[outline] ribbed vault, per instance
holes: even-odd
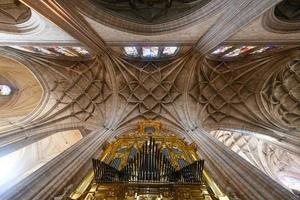
[[[299,180],[300,174],[299,175],[300,165],[300,159],[299,155],[292,153],[285,149],[280,148],[264,139],[259,139],[255,137],[256,133],[250,132],[244,134],[240,132],[232,130],[217,130],[210,133],[219,140],[254,166],[258,168],[278,182],[291,190],[299,190],[300,184],[296,180],[294,183],[288,179],[292,179]]]
[[[64,60],[17,51],[11,48],[1,48],[1,53],[22,63],[30,68],[31,72],[24,70],[9,79],[9,73],[5,78],[13,84],[29,84],[19,96],[28,100],[29,104],[24,103],[19,107],[15,106],[1,113],[9,120],[10,114],[24,116],[30,113],[26,120],[9,121],[0,133],[0,155],[4,155],[60,131],[74,129],[88,130],[89,134],[43,167],[26,178],[12,190],[3,195],[3,199],[51,199],[68,187],[80,170],[87,170],[92,157],[98,154],[104,142],[133,128],[138,121],[148,119],[161,121],[165,128],[181,134],[186,140],[195,142],[201,157],[206,160],[206,167],[226,194],[234,199],[256,200],[261,199],[297,199],[294,195],[268,176],[238,156],[231,150],[218,141],[209,131],[217,129],[234,129],[257,132],[259,136],[267,138],[270,143],[294,154],[300,154],[299,101],[299,47],[292,46],[258,57],[253,56],[246,59],[226,60],[214,60],[204,56],[210,51],[278,2],[272,0],[236,1],[222,1],[222,8],[218,7],[220,15],[217,22],[210,27],[193,46],[190,50],[174,59],[162,61],[133,61],[112,50],[88,22],[76,5],[64,0],[22,0],[28,5],[63,29],[89,49],[94,56],[89,60]],[[19,90],[15,90],[11,99],[6,100],[8,106]],[[3,62],[15,63],[11,59],[3,58]],[[6,67],[7,71],[15,69]]]

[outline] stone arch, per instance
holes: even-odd
[[[31,9],[22,3],[18,1],[13,0],[10,0],[6,1],[2,2],[4,3],[0,3],[0,32],[10,33],[17,34],[26,34],[31,33],[35,31],[39,31],[43,26],[43,25],[42,21],[36,12],[31,10]]]
[[[145,35],[149,35],[167,33],[173,31],[182,29],[189,25],[193,24],[200,20],[205,20],[208,16],[215,15],[221,9],[224,4],[224,1],[214,0],[210,1],[196,2],[196,4],[200,4],[200,7],[192,12],[183,13],[183,14],[176,15],[174,19],[166,21],[161,22],[156,24],[154,23],[138,22],[139,21],[125,19],[121,17],[115,16],[117,14],[112,14],[108,12],[98,12],[99,6],[96,1],[88,1],[75,1],[74,5],[78,8],[81,13],[94,20],[105,25],[127,32]]]
[[[295,0],[285,0],[281,2],[264,14],[262,22],[265,29],[271,32],[280,33],[286,33],[284,34],[295,32],[299,32],[300,30],[300,16],[297,12],[297,11],[300,7],[300,3]]]
[[[2,83],[7,85],[12,88],[12,92],[10,96],[3,98],[1,97],[0,115],[2,123],[5,122],[15,121],[19,121],[23,119],[32,113],[38,108],[43,98],[44,94],[44,90],[36,76],[32,72],[29,68],[20,62],[10,57],[4,56],[0,56],[1,62],[1,75],[0,79]]]

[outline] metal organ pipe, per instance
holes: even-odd
[[[176,184],[191,183],[201,183],[202,179],[202,173],[204,164],[204,160],[199,160],[176,171],[167,157],[163,154],[162,150],[151,136],[144,144],[141,149],[132,157],[128,161],[127,165],[122,169],[118,170],[107,164],[99,160],[93,159],[93,166],[95,174],[95,179],[97,183],[106,182],[135,182],[172,183]]]

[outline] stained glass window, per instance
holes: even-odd
[[[90,54],[87,50],[81,47],[71,47],[71,48],[80,54],[84,56],[89,56]]]
[[[0,95],[6,96],[10,95],[12,90],[11,89],[9,86],[5,85],[0,85]]]
[[[279,46],[275,46],[271,44],[267,44],[269,45],[261,46],[249,46],[245,45],[241,46],[233,46],[235,45],[227,46],[220,46],[210,53],[209,57],[210,57],[213,59],[218,59],[216,60],[223,59],[233,59],[238,56],[241,55],[243,55],[243,57],[247,56],[251,56],[251,55],[264,53],[271,50],[280,48]]]
[[[124,54],[128,57],[138,58],[142,59],[151,60],[156,60],[162,58],[171,57],[175,55],[178,52],[179,48],[175,46],[143,46],[145,47],[137,46],[128,46],[123,48]]]
[[[148,58],[154,58],[158,57],[158,55],[159,47],[142,47],[142,56]]]
[[[174,55],[177,50],[177,47],[171,46],[173,47],[164,47],[163,51],[163,55],[170,56]]]
[[[270,46],[265,46],[267,47],[263,47],[252,52],[249,54],[253,54],[262,53],[274,47]]]
[[[32,53],[36,53],[35,52],[33,49],[27,48],[23,46],[9,46],[9,47],[19,50]]]
[[[38,52],[39,52],[43,54],[51,55],[56,54],[50,51],[46,48],[42,47],[34,46],[33,48]]]
[[[91,57],[91,55],[87,50],[82,47],[73,47],[53,46],[14,46],[10,46],[8,47],[16,49],[18,50],[32,53],[36,53],[41,55],[60,56],[73,57],[71,58],[77,57],[81,57],[79,58],[86,57]]]
[[[257,46],[243,46],[241,47],[236,49],[226,54],[224,57],[234,57],[246,52],[256,47]]]
[[[219,54],[223,53],[228,50],[232,48],[232,46],[222,46],[220,47],[211,53],[214,54]]]
[[[65,56],[74,57],[78,56],[78,55],[67,49],[63,47],[59,46],[55,47],[53,47],[53,50]]]
[[[138,52],[136,47],[124,47],[124,48],[126,55],[135,57],[138,56]]]

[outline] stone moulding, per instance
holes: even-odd
[[[275,7],[274,7],[271,9],[263,15],[262,20],[262,25],[264,29],[270,32],[277,33],[285,34],[298,33],[300,32],[300,21],[286,21],[278,19],[275,15]]]
[[[195,11],[182,16],[173,20],[168,21],[155,24],[150,24],[138,22],[130,21],[114,15],[107,12],[99,12],[99,8],[97,7],[96,2],[87,0],[77,0],[72,2],[79,10],[82,14],[100,23],[122,31],[144,35],[149,35],[167,33],[173,31],[182,29],[195,23],[200,20],[206,20],[209,16],[217,14],[217,11],[221,10],[222,6],[226,2],[218,0],[213,0],[202,7]]]
[[[21,23],[15,24],[8,24],[0,23],[0,32],[4,33],[21,34],[30,34],[37,33],[44,29],[45,25],[43,21],[38,14],[34,11],[32,11],[31,14],[30,18],[26,21]]]

